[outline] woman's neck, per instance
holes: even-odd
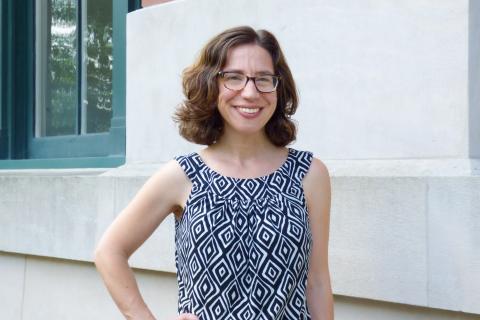
[[[231,157],[239,159],[246,159],[258,156],[260,154],[265,154],[265,152],[272,151],[278,148],[270,142],[264,131],[258,133],[247,135],[247,134],[232,132],[224,132],[218,142],[210,146],[211,149],[228,153]]]

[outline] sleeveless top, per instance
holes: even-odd
[[[196,152],[175,158],[192,183],[192,189],[181,217],[175,220],[175,259],[179,291],[178,313],[193,313],[201,320],[274,320],[311,319],[306,300],[306,286],[312,239],[302,181],[312,162],[312,153],[289,148],[287,159],[277,170],[268,175],[256,178],[236,178],[224,176],[210,169]]]

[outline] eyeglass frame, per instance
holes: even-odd
[[[224,79],[224,74],[229,73],[238,74],[246,77],[246,80],[242,88],[237,90],[229,88],[225,85],[225,83],[222,85],[227,89],[233,91],[240,91],[244,89],[250,80],[252,80],[254,85],[254,86],[259,93],[270,93],[275,92],[281,79],[281,77],[280,76],[268,74],[268,76],[270,76],[276,79],[275,85],[272,91],[262,91],[258,88],[256,83],[256,79],[263,76],[255,76],[251,77],[239,72],[229,71],[220,71],[216,74]]]

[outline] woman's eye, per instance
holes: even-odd
[[[240,75],[227,75],[226,79],[229,80],[237,81],[242,80],[243,77]]]
[[[272,81],[272,77],[258,77],[257,79],[256,77],[256,81],[260,83],[271,83]]]

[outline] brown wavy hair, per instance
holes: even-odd
[[[295,84],[290,70],[277,40],[273,34],[265,30],[255,30],[248,26],[242,26],[229,29],[212,38],[202,49],[198,58],[193,65],[183,70],[183,92],[186,99],[178,106],[173,118],[178,123],[180,135],[189,141],[199,144],[210,145],[218,141],[223,131],[223,120],[217,108],[217,103],[219,92],[217,77],[226,62],[228,50],[236,46],[246,44],[255,44],[267,50],[272,58],[275,74],[281,78],[277,88],[277,105],[274,113],[265,126],[265,131],[269,140],[276,146],[285,146],[294,141],[296,137],[296,126],[290,117],[295,113],[298,103],[298,97]]]

